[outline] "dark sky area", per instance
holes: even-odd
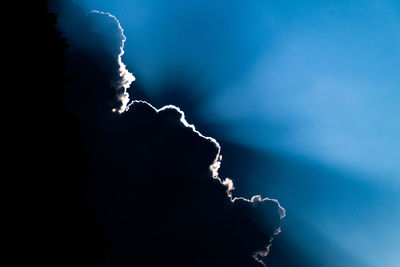
[[[13,126],[16,139],[16,166],[12,166],[18,176],[33,177],[19,193],[30,200],[21,206],[28,211],[20,230],[30,259],[47,266],[218,266],[318,267],[398,266],[400,203],[397,160],[397,107],[390,99],[397,99],[395,61],[399,54],[395,46],[399,31],[390,31],[399,21],[389,7],[398,8],[391,0],[380,5],[370,0],[367,4],[334,2],[325,5],[312,1],[282,3],[210,1],[169,2],[155,1],[57,0],[48,2],[35,0],[26,5],[23,14],[26,30],[20,51],[25,74],[18,87],[23,109],[16,111]],[[131,104],[126,112],[119,113],[124,86],[128,88]],[[369,27],[371,44],[361,46],[361,33]],[[138,79],[127,86],[124,81],[131,73]],[[347,22],[354,31],[354,36],[342,27]],[[376,85],[380,80],[383,90],[377,94]],[[220,166],[214,177],[210,166]],[[376,66],[374,70],[363,66],[369,64]],[[366,85],[362,95],[357,88]],[[380,34],[375,30],[384,24]],[[229,188],[232,179],[235,189]]]

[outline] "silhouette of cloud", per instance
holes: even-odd
[[[95,170],[95,176],[86,196],[88,207],[99,212],[101,228],[107,247],[102,266],[157,266],[161,265],[184,266],[259,266],[264,264],[263,259],[268,253],[273,237],[280,232],[279,224],[286,213],[277,200],[255,196],[249,199],[234,196],[234,185],[232,179],[219,177],[218,170],[222,162],[221,147],[215,139],[204,135],[196,130],[195,126],[186,121],[184,111],[170,104],[159,109],[144,101],[136,100],[129,102],[128,89],[134,78],[122,61],[123,46],[126,39],[121,26],[116,18],[110,14],[98,11],[86,15],[74,2],[61,1],[53,7],[59,15],[59,25],[70,46],[67,56],[69,74],[71,78],[70,91],[70,108],[80,119],[90,157],[90,164]]]

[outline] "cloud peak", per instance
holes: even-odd
[[[117,97],[121,102],[121,106],[118,110],[119,113],[123,113],[127,108],[127,106],[130,100],[127,90],[130,86],[132,82],[136,80],[135,76],[127,70],[126,65],[122,62],[122,57],[125,53],[124,48],[126,40],[126,36],[124,35],[124,31],[118,19],[113,15],[107,12],[103,12],[96,10],[92,10],[90,13],[105,15],[114,20],[117,24],[121,34],[122,38],[120,49],[120,53],[118,54],[119,74],[121,78],[120,85],[118,89],[118,93]],[[113,112],[118,111],[115,109],[113,109]]]

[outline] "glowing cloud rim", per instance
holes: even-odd
[[[116,95],[121,102],[121,107],[118,109],[118,113],[121,114],[129,110],[130,106],[136,103],[141,103],[146,104],[158,113],[165,110],[172,109],[176,111],[180,114],[180,121],[185,127],[189,128],[200,137],[210,141],[217,147],[218,152],[213,162],[209,167],[212,177],[218,181],[227,188],[226,193],[231,202],[234,202],[240,200],[254,204],[259,202],[270,201],[277,203],[279,216],[281,220],[286,216],[286,212],[277,199],[263,198],[259,195],[252,196],[252,198],[248,199],[241,197],[233,197],[232,192],[235,188],[232,179],[226,177],[223,181],[219,176],[218,171],[221,165],[222,158],[220,145],[215,138],[205,136],[197,130],[193,124],[188,123],[185,117],[185,113],[178,107],[174,105],[167,105],[158,109],[146,101],[140,100],[134,100],[129,103],[130,99],[127,91],[132,83],[136,79],[133,74],[128,71],[125,64],[122,61],[122,57],[125,53],[124,48],[124,44],[126,40],[126,36],[124,35],[124,31],[118,19],[113,15],[107,12],[102,12],[93,9],[90,13],[105,15],[113,19],[117,24],[122,36],[122,43],[120,48],[120,52],[118,56],[119,72],[121,79],[121,86],[117,89],[123,88],[123,92]],[[281,231],[280,227],[278,227],[269,241],[268,244],[264,250],[254,252],[252,256],[258,262],[266,266],[260,258],[268,255],[272,242],[274,236],[278,235]],[[113,108],[112,112],[116,112],[117,110]]]
[[[125,64],[122,61],[122,57],[125,53],[124,48],[126,37],[124,34],[124,31],[120,23],[117,18],[113,15],[107,12],[102,12],[97,10],[93,10],[89,12],[91,13],[105,15],[112,19],[116,22],[121,33],[122,39],[122,43],[120,47],[120,53],[118,54],[119,74],[121,78],[121,81],[120,88],[117,89],[123,88],[123,92],[118,94],[117,96],[119,100],[120,100],[122,104],[118,111],[119,113],[122,113],[127,110],[127,106],[130,100],[127,90],[130,86],[132,82],[136,80],[136,79],[133,74],[128,71]],[[113,109],[113,112],[117,111],[116,109]]]

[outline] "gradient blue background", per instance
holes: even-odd
[[[171,104],[182,105],[188,116],[205,134],[241,148],[244,154],[230,157],[229,151],[222,151],[228,166],[237,166],[223,172],[236,181],[238,192],[245,194],[257,193],[278,199],[287,210],[282,236],[275,240],[272,248],[280,246],[280,238],[293,246],[292,250],[311,259],[309,266],[400,266],[400,28],[400,1],[351,1],[240,1],[203,1],[109,0],[78,0],[88,12],[93,9],[113,13],[123,25],[127,39],[123,60],[145,90],[146,97],[159,107],[172,101],[164,97],[175,83],[184,84],[170,93],[183,95],[197,102],[195,110],[187,110],[178,98]],[[133,86],[132,97],[136,98]]]

